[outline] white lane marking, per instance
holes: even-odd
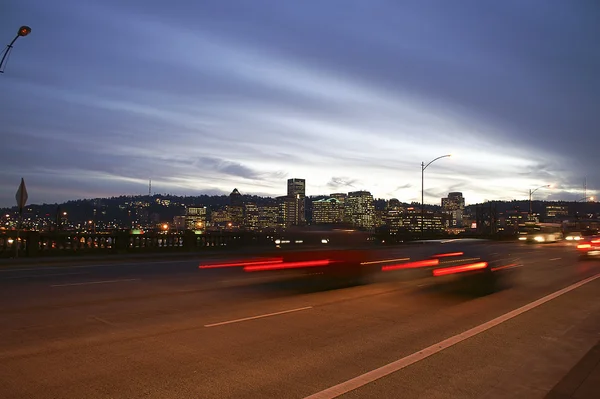
[[[560,260],[563,258],[558,257],[556,258],[551,258],[550,261]]]
[[[70,275],[77,275],[88,274],[88,272],[73,272],[71,273],[59,273],[37,274],[33,274],[21,276],[14,276],[2,278],[0,278],[0,281],[16,279],[32,278],[41,277],[63,276]]]
[[[311,309],[314,308],[311,306],[304,307],[277,312],[249,317],[232,320],[221,322],[204,325],[204,327],[213,327],[240,322],[252,320],[269,317],[279,315],[295,312]]]
[[[125,282],[136,281],[141,280],[136,278],[137,279],[127,279],[111,280],[97,281],[85,282],[75,283],[61,284],[51,285],[51,287],[56,287],[77,286],[85,285],[102,284],[110,283]]]
[[[332,399],[359,388],[420,361],[441,351],[479,334],[528,311],[599,278],[599,273],[539,299],[466,331],[461,333],[400,359],[329,388],[306,397],[305,399]]]

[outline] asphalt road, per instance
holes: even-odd
[[[308,398],[429,398],[543,398],[566,377],[600,341],[600,261],[577,261],[574,247],[496,244],[500,250],[517,254],[524,262],[511,285],[490,295],[476,296],[426,278],[391,273],[375,277],[370,284],[340,289],[322,289],[295,275],[266,275],[241,272],[235,269],[198,270],[198,260],[183,259],[37,266],[0,267],[0,398]],[[569,384],[567,395],[586,397],[579,384]],[[403,250],[392,250],[386,256],[403,256]],[[578,373],[590,373],[589,367]]]

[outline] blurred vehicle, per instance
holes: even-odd
[[[423,242],[419,251],[412,257],[403,261],[383,265],[381,271],[386,272],[404,270],[420,270],[422,276],[431,276],[442,282],[459,281],[467,284],[467,287],[485,293],[494,291],[508,281],[516,269],[522,266],[522,262],[518,257],[506,252],[507,246],[482,240],[443,240],[435,242]]]
[[[585,238],[585,240],[581,241],[577,246],[577,250],[580,255],[580,259],[584,260],[587,259],[600,256],[600,235],[594,235]]]
[[[242,260],[234,262],[200,265],[201,269],[225,267],[240,267],[244,272],[255,273],[283,273],[287,271],[302,272],[331,281],[350,284],[363,282],[365,277],[374,271],[378,271],[377,265],[371,262],[375,256],[374,250],[378,245],[372,234],[354,229],[338,228],[318,228],[304,227],[289,229],[274,236],[272,249],[266,252],[263,257]]]
[[[574,220],[566,220],[562,222],[562,227],[563,233],[566,239],[570,236],[574,237],[568,241],[578,241],[574,238],[579,236],[580,238],[583,237],[598,234],[600,227],[600,221],[597,219],[576,219]]]
[[[519,225],[519,240],[529,243],[549,243],[556,242],[563,239],[563,224],[555,223],[524,222],[526,223]]]
[[[565,232],[565,240],[569,241],[570,242],[578,242],[586,239],[593,236],[598,235],[598,229],[597,229],[585,228],[587,229],[583,229],[580,231],[573,231]]]
[[[570,241],[579,241],[583,239],[583,234],[580,232],[571,232],[565,235],[565,240]]]

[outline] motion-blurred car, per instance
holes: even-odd
[[[248,273],[284,273],[288,271],[295,274],[308,274],[330,282],[347,284],[362,283],[371,272],[378,271],[378,265],[371,262],[375,256],[374,250],[377,246],[372,234],[354,229],[338,228],[306,228],[292,228],[274,237],[271,249],[267,249],[262,257],[242,260],[234,262],[200,265],[200,269],[227,267],[237,267]]]
[[[566,233],[565,234],[565,240],[572,242],[574,242],[581,241],[593,236],[598,235],[598,230],[592,229],[584,229],[586,230],[578,231],[574,231]]]
[[[440,240],[442,241],[422,242],[420,250],[413,253],[412,257],[401,262],[395,262],[383,265],[381,270],[385,272],[404,270],[420,270],[423,276],[430,276],[445,282],[457,280],[480,292],[492,292],[508,281],[516,269],[522,266],[520,259],[507,251],[511,247],[483,240]]]
[[[596,235],[587,237],[577,245],[577,250],[579,253],[582,260],[600,256],[600,235]]]

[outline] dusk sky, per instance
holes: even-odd
[[[287,177],[306,178],[308,196],[368,189],[376,197],[420,202],[421,163],[451,152],[457,156],[436,161],[425,172],[426,203],[437,203],[451,191],[462,191],[468,203],[528,198],[528,189],[551,183],[555,188],[537,190],[535,199],[582,200],[585,177],[592,196],[600,186],[600,2],[592,0],[414,1],[376,0],[133,0],[22,0],[3,3],[0,14],[0,46],[10,43],[20,25],[30,25],[33,33],[16,42],[4,74],[0,75],[0,129],[1,135],[0,206],[13,206],[21,177],[25,178],[31,203],[51,203],[80,198],[146,194],[150,177],[154,192],[188,195],[229,193],[236,186],[243,194],[285,195]]]

